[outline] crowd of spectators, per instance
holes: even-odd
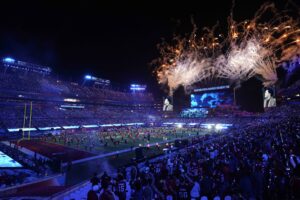
[[[37,158],[35,154],[31,156],[20,151],[20,147],[16,146],[11,142],[9,146],[5,144],[0,143],[0,147],[1,151],[21,164],[22,166],[15,169],[13,168],[4,168],[0,170],[0,188],[4,188],[21,184],[34,181],[39,179],[39,178],[47,176],[52,174],[51,167],[50,169],[51,164],[47,159]]]
[[[285,77],[284,77],[282,85],[285,87],[290,85],[292,84],[299,79],[300,69],[300,55],[298,54],[294,56],[293,57],[286,61],[281,64],[282,67],[285,71]]]
[[[140,107],[132,106],[137,103],[146,104],[154,102],[150,93],[130,93],[84,85],[76,83],[58,80],[50,76],[42,77],[32,74],[22,74],[15,72],[0,73],[0,89],[2,97],[8,99],[1,102],[0,119],[1,128],[19,128],[24,126],[24,119],[27,124],[31,121],[33,127],[118,123],[137,122],[154,122],[161,127],[165,122],[184,123],[225,123],[234,125],[236,129],[220,134],[215,138],[202,137],[193,140],[192,145],[179,151],[174,152],[165,157],[149,161],[141,165],[135,165],[125,170],[120,170],[117,177],[113,178],[104,173],[100,178],[96,175],[90,180],[94,188],[87,193],[88,199],[150,199],[214,199],[300,199],[300,130],[299,105],[295,104],[269,109],[266,113],[258,115],[249,115],[245,113],[236,113],[247,117],[238,117],[231,112],[236,112],[235,108],[221,109],[221,116],[199,119],[184,119],[180,118],[168,119],[160,119],[151,107],[144,106]],[[0,186],[5,187],[26,182],[30,178],[45,176],[50,172],[47,161],[31,157],[14,147],[0,144],[1,151],[18,161],[24,166],[24,170],[3,170],[0,174]],[[105,141],[108,137],[114,145],[115,138],[126,138],[138,138],[138,130],[121,129],[104,130],[98,139]],[[87,136],[82,138],[65,133],[50,138],[54,140],[61,140],[66,144],[70,142],[85,142],[90,143],[94,138]],[[11,97],[23,99],[24,97],[47,101],[40,103],[34,102],[31,120],[28,111],[24,114],[24,101],[11,101]],[[80,102],[97,103],[96,105],[90,104],[85,104],[84,108],[65,108],[61,107],[67,97]],[[174,133],[169,128],[151,129],[143,136],[145,140],[150,140],[150,135],[154,133],[160,136]],[[295,96],[298,89],[299,81],[289,89]],[[53,102],[57,100],[62,103]]]
[[[100,105],[88,105],[90,104],[81,105],[77,108],[66,108],[62,106],[71,104],[48,102],[32,102],[32,110],[29,102],[7,101],[5,102],[0,102],[1,109],[0,112],[0,119],[2,128],[22,128],[23,126],[25,115],[25,125],[28,126],[31,112],[32,127],[43,127],[75,125],[103,124],[114,123],[119,123],[152,121],[159,118],[155,110],[150,106],[130,106]],[[150,116],[155,116],[154,118]]]
[[[283,88],[278,91],[278,96],[279,96],[283,98],[282,100],[284,101],[291,100],[293,98],[298,98],[299,100],[300,96],[300,90],[299,92],[300,84],[300,80],[297,81],[293,84],[290,86],[286,88]]]
[[[40,127],[78,125],[133,122],[137,120],[144,121],[149,120],[149,116],[156,114],[153,108],[153,96],[149,93],[135,93],[119,91],[108,88],[103,88],[66,81],[58,80],[51,76],[43,76],[33,73],[26,73],[17,71],[11,71],[0,71],[0,87],[1,99],[0,104],[1,108],[0,113],[0,129],[6,130],[8,128],[17,128],[28,127],[31,115],[31,127]],[[32,110],[29,106],[32,101]]]
[[[138,92],[134,93],[126,91],[120,91],[110,87],[102,88],[94,85],[88,86],[82,83],[78,83],[74,82],[59,80],[52,76],[40,76],[39,74],[31,73],[25,73],[17,71],[5,71],[7,72],[0,71],[0,79],[1,81],[0,90],[4,96],[11,96],[15,97],[19,95],[26,97],[41,99],[45,100],[54,99],[74,98],[78,99],[82,101],[86,101],[102,103],[106,101],[110,101],[128,103],[136,102],[141,103],[149,103],[153,102],[153,97],[151,93],[144,92],[142,93]]]
[[[32,170],[24,169],[1,169],[0,176],[0,189],[5,189],[8,187],[17,186],[22,184],[31,182],[39,179],[39,178]]]
[[[268,121],[262,121],[263,118],[258,118],[252,121],[252,126],[248,126],[225,133],[219,137],[206,141],[200,140],[200,143],[193,145],[178,152],[173,153],[165,157],[151,161],[139,166],[132,166],[129,174],[125,171],[115,179],[104,174],[99,180],[95,178],[91,180],[94,186],[92,190],[88,193],[88,199],[129,199],[129,195],[132,199],[237,199],[300,199],[300,175],[300,126],[299,109],[295,108],[293,113],[287,113],[288,111],[282,111],[283,115],[279,118],[273,118]],[[263,117],[268,117],[278,111],[272,110]],[[297,112],[299,115],[292,115]],[[121,183],[122,187],[118,187]]]
[[[244,111],[240,110],[239,107],[231,105],[222,105],[215,108],[188,108],[183,110],[180,114],[181,117],[186,118],[197,118],[216,117],[247,117],[256,116],[257,114]]]

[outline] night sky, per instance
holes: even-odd
[[[7,3],[1,3],[0,22],[0,57],[9,56],[19,60],[51,66],[55,73],[68,80],[78,80],[86,74],[91,74],[98,77],[109,79],[117,83],[125,85],[132,83],[148,84],[151,91],[158,88],[152,73],[153,68],[149,65],[152,59],[157,58],[158,52],[156,45],[163,38],[170,39],[174,32],[186,33],[192,29],[190,19],[192,15],[199,26],[212,26],[219,20],[221,27],[226,27],[226,19],[229,14],[232,4],[232,0],[211,0],[207,1],[200,0],[196,1],[183,1],[174,4],[175,0],[168,3],[155,3],[151,0],[146,3],[120,3],[116,1],[109,4],[92,3],[88,1],[74,2],[49,1],[37,2],[19,1]],[[235,15],[235,19],[241,20],[252,17],[254,13],[264,1],[254,0],[248,1],[236,0]],[[282,0],[275,3],[279,7],[283,7]]]

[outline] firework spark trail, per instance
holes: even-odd
[[[263,78],[263,84],[266,88],[267,87],[274,85],[277,81],[278,80],[276,71],[276,67],[277,67],[274,61],[274,60],[267,58],[268,59],[261,60],[258,64],[258,65],[255,69],[255,73],[259,75]]]
[[[205,59],[198,60],[197,58],[196,58],[189,57],[185,59],[177,62],[175,67],[173,67],[166,71],[163,72],[167,73],[167,78],[162,80],[167,81],[167,82],[170,88],[170,93],[172,94],[174,90],[178,88],[181,85],[185,87],[185,89],[195,83],[205,79],[206,78],[210,76],[207,72],[207,70],[211,65],[210,61]]]
[[[156,62],[159,66],[156,70],[159,83],[168,85],[172,93],[180,84],[187,87],[197,82],[209,79],[226,79],[230,80],[234,83],[244,81],[254,76],[259,76],[262,80],[264,85],[268,86],[276,83],[277,79],[276,68],[282,62],[291,58],[300,52],[300,35],[299,20],[288,16],[285,11],[280,12],[276,10],[274,4],[263,4],[260,9],[256,12],[253,19],[240,22],[234,21],[232,12],[228,20],[228,32],[226,38],[221,34],[215,37],[215,26],[211,29],[205,28],[201,30],[205,33],[197,35],[197,29],[196,24],[190,36],[185,38],[174,37],[175,44],[171,45],[164,43],[160,46],[161,57]]]
[[[280,65],[275,64],[291,58],[293,56],[299,51],[299,22],[284,14],[284,12],[278,12],[275,8],[274,4],[264,4],[256,13],[252,20],[248,20],[238,23],[233,20],[232,14],[228,21],[229,23],[227,43],[230,45],[224,57],[222,54],[219,59],[216,60],[215,64],[219,71],[218,76],[224,78],[234,81],[244,81],[256,75],[260,75],[263,79],[263,84],[266,85],[274,84],[277,80],[276,67]],[[261,19],[268,14],[272,16],[267,22]]]
[[[212,59],[220,49],[220,44],[218,41],[218,37],[215,37],[211,30],[205,28],[203,29],[204,33],[201,38],[197,37],[196,32],[197,28],[195,25],[192,33],[186,38],[175,37],[172,45],[164,43],[159,47],[161,55],[159,59],[154,62],[160,66],[156,69],[156,73],[159,83],[162,84],[168,85],[170,95],[175,90],[181,85],[186,89],[193,84],[200,81],[203,81],[214,76],[215,71],[212,65]]]
[[[292,47],[298,49],[299,49],[299,35],[300,37],[299,20],[296,20],[288,16],[284,11],[280,12],[276,10],[274,4],[265,4],[256,12],[254,19],[247,23],[245,21],[241,32],[243,32],[242,35],[244,35],[244,40],[247,39],[246,35],[255,35],[262,46],[271,50],[271,53],[274,58],[276,62],[281,62],[286,59],[290,59],[292,57],[288,55],[290,51],[286,51]],[[265,21],[262,19],[266,14],[272,15],[271,20]]]
[[[262,79],[264,86],[269,86],[276,83],[277,79],[277,75],[276,70],[277,66],[273,58],[267,55],[271,55],[269,51],[271,51],[260,45],[258,41],[254,39],[251,39],[245,42],[247,43],[245,47],[241,47],[233,46],[227,54],[226,59],[224,55],[219,56],[214,63],[217,68],[218,66],[218,72],[217,76],[221,78],[227,78],[236,82],[238,82],[242,80],[246,80],[258,74]]]
[[[255,75],[255,68],[260,64],[262,59],[268,52],[268,51],[263,48],[255,39],[250,39],[252,40],[246,41],[246,44],[241,44],[241,46],[235,46],[237,45],[232,46],[230,50],[226,56],[221,55],[221,57],[216,59],[215,67],[218,67],[218,76],[221,78],[227,78],[236,81],[241,80],[245,80]]]

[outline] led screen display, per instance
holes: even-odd
[[[197,107],[214,108],[220,105],[231,105],[233,102],[232,94],[228,91],[223,91],[219,92],[207,92],[203,93],[191,94],[191,107]]]
[[[0,152],[0,168],[18,168],[23,166],[21,164],[14,160],[10,157],[1,151]]]

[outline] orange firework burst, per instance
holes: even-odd
[[[263,82],[265,86],[268,86],[275,83],[277,80],[276,68],[280,62],[289,59],[299,51],[299,42],[297,42],[300,32],[299,25],[299,21],[288,16],[285,12],[278,12],[273,4],[264,4],[256,13],[252,20],[246,20],[239,23],[233,20],[232,13],[228,20],[229,24],[227,41],[229,46],[225,54],[226,58],[223,63],[217,62],[218,74],[221,77],[236,81],[243,81],[255,75],[258,75],[263,78]]]
[[[202,29],[204,33],[198,34],[196,24],[189,37],[175,37],[172,44],[163,43],[159,46],[161,57],[153,62],[158,66],[155,70],[159,83],[168,85],[171,93],[180,85],[187,87],[204,80],[215,78],[224,78],[236,82],[244,81],[254,76],[258,76],[262,79],[265,86],[273,85],[277,80],[276,69],[280,62],[290,59],[296,54],[300,52],[300,35],[299,20],[289,16],[286,11],[279,12],[273,4],[264,4],[255,14],[253,19],[240,22],[234,21],[232,12],[228,20],[228,32],[226,38],[221,33],[216,37],[215,30],[216,26],[211,29],[206,28]]]
[[[156,69],[155,73],[156,73],[158,80],[159,84],[167,84],[169,88],[169,92],[172,94],[175,89],[181,85],[187,88],[193,84],[197,82],[202,81],[209,78],[214,76],[213,58],[220,52],[222,44],[218,41],[223,35],[218,36],[218,37],[214,35],[214,27],[211,31],[207,28],[203,28],[203,33],[201,37],[197,37],[197,28],[195,24],[192,32],[189,37],[183,38],[178,36],[174,37],[172,44],[163,43],[159,45],[159,48],[161,56],[160,58],[154,61],[154,63],[160,65]]]

